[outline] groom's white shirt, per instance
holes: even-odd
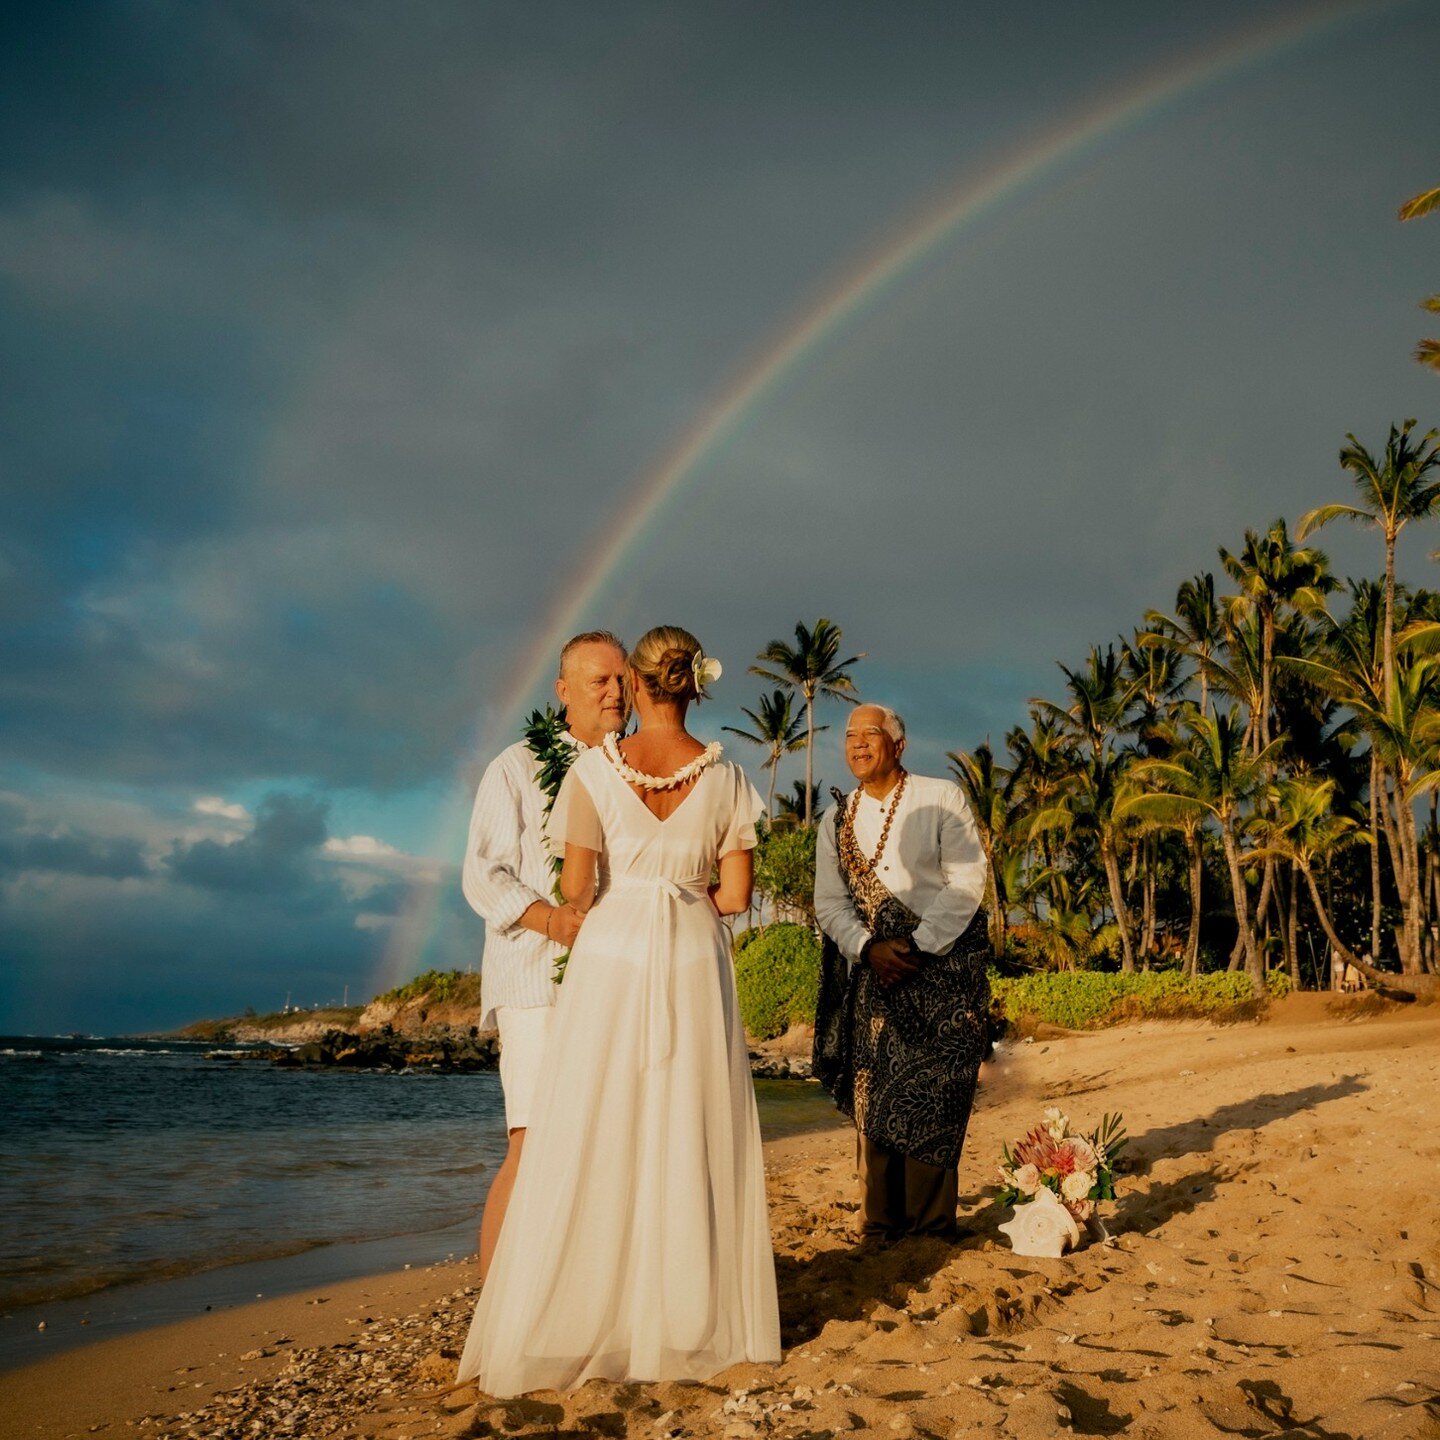
[[[539,762],[524,742],[516,742],[489,764],[476,791],[462,875],[462,888],[468,903],[487,921],[482,960],[481,1029],[494,1027],[499,1007],[527,1008],[553,1005],[557,993],[552,968],[565,947],[519,925],[520,918],[537,900],[554,904],[551,855],[545,831],[545,796],[538,783]],[[567,731],[566,739],[580,750],[586,748]]]
[[[967,927],[985,899],[987,864],[974,819],[962,790],[950,780],[910,774],[876,873],[886,888],[921,918],[912,939],[918,950],[943,955]],[[853,966],[871,934],[853,905],[839,867],[835,835],[838,806],[822,815],[818,829],[814,900],[817,921]],[[873,858],[893,793],[878,801],[861,792],[855,823],[856,840],[865,856]]]

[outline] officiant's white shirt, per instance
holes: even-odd
[[[515,743],[494,759],[482,775],[473,807],[462,874],[462,889],[469,904],[487,923],[482,958],[481,1029],[493,1028],[497,1008],[527,1008],[553,1005],[556,995],[553,966],[565,947],[519,925],[520,917],[537,901],[554,904],[554,876],[545,828],[545,796],[538,782],[540,763],[524,741]],[[567,731],[565,738],[580,750],[587,748]]]
[[[889,891],[921,918],[912,940],[917,949],[933,954],[945,954],[968,926],[985,899],[987,864],[972,813],[960,787],[948,780],[911,774],[901,797],[876,874]],[[814,897],[817,921],[853,966],[871,935],[852,903],[839,866],[835,835],[839,809],[832,806],[821,818],[817,835],[816,879]],[[855,836],[865,856],[874,857],[894,791],[878,801],[861,791],[855,822]]]

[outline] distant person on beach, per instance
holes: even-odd
[[[551,798],[542,789],[541,774],[545,759],[523,740],[507,748],[489,764],[479,784],[471,818],[461,882],[465,897],[487,923],[482,965],[481,1028],[498,1027],[501,1047],[500,1072],[509,1141],[506,1155],[489,1188],[479,1234],[479,1274],[485,1279],[505,1215],[529,1124],[556,995],[555,963],[574,943],[584,916],[573,904],[557,903],[544,815]],[[575,635],[562,649],[555,691],[569,726],[561,740],[564,762],[624,729],[628,716],[625,649],[619,638],[604,630]]]
[[[817,838],[815,909],[824,937],[813,1071],[856,1125],[863,1236],[892,1239],[907,1234],[957,1234],[958,1164],[982,1062],[990,1052],[987,926],[983,908],[987,866],[973,817],[960,788],[949,780],[912,775],[904,769],[905,727],[899,715],[884,705],[857,706],[845,732],[846,762],[860,785],[821,817]]]
[[[595,1377],[619,1381],[703,1380],[736,1363],[780,1360],[779,1318],[757,1110],[724,917],[749,907],[757,820],[765,807],[742,770],[686,730],[686,713],[720,671],[690,632],[666,625],[650,631],[634,646],[629,672],[640,729],[579,755],[561,787],[549,828],[566,847],[561,892],[584,917],[564,975],[511,1207],[462,1355],[458,1376],[495,1397],[576,1387]]]

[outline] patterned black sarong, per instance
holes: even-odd
[[[987,967],[991,955],[986,914],[982,909],[945,955],[918,955],[920,971],[886,990],[868,965],[851,966],[828,936],[824,938],[812,1071],[861,1133],[877,1143],[926,1164],[946,1168],[957,1165],[973,1102],[979,1068],[989,1051],[988,1014],[990,995]],[[852,873],[841,859],[841,871],[861,918],[877,939],[909,938],[920,919],[885,888],[872,871]],[[836,822],[843,825],[843,806]]]

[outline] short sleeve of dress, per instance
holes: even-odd
[[[557,854],[563,854],[564,845],[570,844],[599,852],[603,849],[603,829],[592,795],[573,765],[562,783],[546,827],[551,846]]]
[[[731,764],[733,784],[729,800],[729,810],[716,854],[721,856],[738,850],[753,850],[758,842],[756,826],[765,809],[763,801],[740,766]]]

